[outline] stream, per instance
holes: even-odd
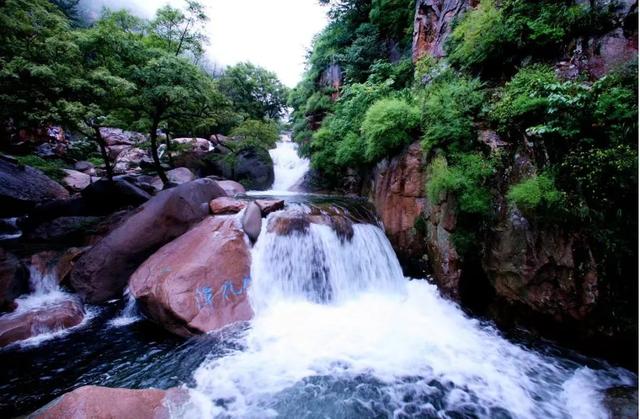
[[[454,303],[441,297],[436,287],[426,280],[405,278],[395,254],[380,225],[373,223],[355,223],[351,239],[339,235],[328,225],[313,224],[305,231],[283,236],[266,231],[266,223],[252,251],[250,301],[256,315],[251,322],[233,325],[219,332],[186,340],[171,336],[140,316],[131,297],[99,307],[89,307],[91,318],[78,327],[48,339],[14,344],[0,352],[0,418],[27,414],[65,392],[86,384],[138,388],[188,387],[191,402],[173,409],[174,417],[203,418],[268,418],[607,418],[600,391],[609,387],[638,384],[635,373],[541,342],[532,343],[505,338],[492,324],[469,317]],[[309,161],[298,157],[295,143],[281,140],[271,154],[276,166],[273,191],[249,193],[282,197],[303,210],[318,200],[356,211],[364,207],[356,200],[296,194],[287,191],[308,171]],[[56,287],[51,292],[64,293]]]

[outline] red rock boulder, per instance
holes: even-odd
[[[0,317],[0,347],[44,333],[52,332],[72,327],[81,323],[84,317],[84,310],[82,305],[76,300],[66,300],[42,306],[32,310],[22,311],[19,309],[15,312]]]
[[[234,196],[238,194],[242,194],[247,193],[245,189],[240,183],[230,180],[223,180],[217,182],[225,191],[229,196]]]
[[[263,217],[273,212],[280,210],[284,208],[285,204],[284,200],[255,200],[256,203],[260,209]]]
[[[87,418],[104,419],[126,418],[147,419],[169,419],[171,406],[186,401],[187,392],[177,389],[164,390],[154,389],[135,390],[120,388],[112,388],[96,386],[83,386],[65,394],[33,413],[30,417],[36,419],[83,419]]]
[[[179,238],[164,246],[143,263],[130,278],[129,287],[132,295],[136,297],[146,313],[154,320],[173,333],[184,336],[213,331],[235,322],[249,320],[253,314],[246,292],[250,282],[250,252],[247,238],[241,228],[233,217],[208,217]]]
[[[151,255],[162,246],[184,233],[193,225],[209,214],[208,202],[217,197],[225,196],[225,192],[212,179],[199,179],[161,192],[142,206],[122,224],[114,230],[80,258],[74,266],[70,278],[71,285],[84,299],[92,303],[104,302],[110,299],[120,297],[130,275]],[[177,254],[182,256],[185,252],[180,250]]]
[[[247,206],[246,202],[241,201],[233,198],[225,197],[220,197],[213,200],[209,203],[211,214],[216,215],[233,214],[237,213],[243,209]]]

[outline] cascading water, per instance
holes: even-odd
[[[259,418],[275,416],[290,418],[395,417],[606,418],[597,390],[615,385],[635,383],[635,376],[627,371],[595,363],[589,368],[575,362],[526,349],[505,339],[494,329],[468,317],[454,304],[440,297],[436,288],[424,281],[409,281],[403,277],[397,260],[383,232],[375,225],[355,225],[352,240],[341,239],[329,226],[311,224],[309,229],[281,237],[264,229],[253,249],[251,301],[256,313],[251,325],[238,340],[239,349],[223,357],[205,360],[194,374],[196,385],[191,391],[192,403],[177,412],[175,417],[228,417]]]
[[[272,188],[272,192],[276,191],[280,193],[287,193],[305,174],[309,169],[309,159],[301,158],[298,154],[298,145],[292,141],[288,135],[283,135],[280,141],[276,144],[276,148],[269,150],[271,156],[274,163],[274,172],[275,178]]]
[[[125,305],[119,315],[119,316],[109,321],[110,326],[119,327],[126,326],[135,322],[142,320],[135,297],[131,294],[127,286],[124,293],[123,298],[125,302]]]

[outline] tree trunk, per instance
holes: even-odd
[[[94,126],[95,139],[99,146],[101,155],[104,162],[108,180],[111,182],[113,181],[113,170],[108,154],[107,147],[106,143],[103,138],[100,131],[100,126]]]
[[[171,152],[171,147],[170,126],[168,125],[167,127],[165,141],[167,157],[168,157],[169,163],[172,167],[174,167],[174,163],[173,158]]]
[[[158,155],[157,144],[157,131],[159,124],[159,119],[155,118],[152,125],[150,133],[151,151],[154,164],[156,171],[164,186],[166,187],[169,181],[161,165],[160,160]]]

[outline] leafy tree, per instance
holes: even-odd
[[[244,114],[250,119],[269,119],[274,120],[278,119],[284,114],[288,93],[288,89],[280,82],[275,73],[250,63],[240,63],[227,68],[219,80],[219,86],[222,93],[229,98],[237,111]]]
[[[279,130],[277,124],[272,121],[266,122],[259,120],[246,120],[231,131],[231,135],[235,137],[239,137],[244,145],[256,145],[266,149],[270,149],[274,147],[279,137]]]
[[[204,52],[204,44],[208,41],[203,32],[204,26],[208,19],[202,4],[194,0],[186,0],[187,7],[185,11],[172,7],[168,5],[161,8],[157,11],[155,17],[149,24],[151,32],[150,37],[152,45],[160,47],[176,55],[188,55],[194,58],[196,62],[200,59]]]

